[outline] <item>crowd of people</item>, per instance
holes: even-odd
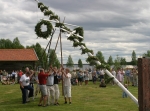
[[[37,73],[37,71],[29,70],[28,66],[27,69],[26,67],[24,74],[21,70],[17,71],[12,71],[11,75],[10,73],[9,75],[4,69],[4,71],[0,70],[0,79],[3,85],[4,84],[12,84],[19,83],[22,94],[22,103],[25,104],[29,102],[30,98],[34,99],[40,91],[41,95],[38,105],[38,106],[42,106],[44,107],[50,105],[59,105],[59,95],[60,97],[59,84],[60,80],[63,80],[64,103],[67,104],[67,103],[71,104],[71,87],[72,85],[76,85],[80,86],[83,85],[83,81],[85,85],[88,85],[90,78],[92,78],[93,85],[94,83],[95,85],[98,80],[99,82],[99,87],[106,87],[105,78],[105,73],[103,69],[98,70],[94,69],[78,70],[74,70],[70,71],[67,67],[66,69],[62,67],[60,68],[50,66],[49,70],[45,70],[41,68]],[[124,69],[119,68],[116,70],[112,69],[110,71],[115,78],[117,78],[119,82],[123,84],[127,89],[129,85],[135,86],[138,86],[138,72],[136,68],[130,69],[128,68],[124,70]],[[123,92],[122,97],[127,97],[127,93]],[[114,81],[110,81],[112,85],[115,85]],[[38,83],[37,84],[35,88],[34,83]]]
[[[85,85],[88,85],[89,80],[92,80],[93,84],[97,84],[96,83],[99,79],[100,83],[101,84],[104,84],[105,88],[106,86],[104,78],[104,74],[105,74],[103,69],[98,70],[94,69],[93,70],[89,68],[90,69],[85,69],[84,71],[82,70],[74,70],[71,72],[72,78],[71,79],[72,85],[78,85],[79,86],[83,85],[83,81]],[[104,85],[102,85],[100,85],[102,86]]]
[[[0,70],[0,80],[3,85],[8,85],[12,84],[19,83],[20,78],[23,74],[22,70],[16,71],[14,70],[10,73],[9,73],[5,70]]]
[[[113,75],[113,76],[117,78],[119,82],[123,84],[123,85],[126,84],[129,86],[130,85],[137,87],[138,85],[138,73],[137,68],[131,68],[133,69],[126,68],[125,70],[121,68],[118,68],[116,72],[113,68],[111,71],[111,72]],[[114,84],[113,82],[112,84]]]
[[[98,70],[94,69],[93,70],[89,69],[87,69],[83,71],[81,70],[74,70],[71,72],[72,76],[72,85],[74,80],[75,82],[75,79],[78,85],[82,85],[82,84],[84,81],[86,86],[87,85],[91,75],[92,79],[92,80],[95,85],[96,81],[101,81],[99,82],[103,81],[104,83],[105,77],[104,79],[105,73],[106,72],[102,69]],[[126,69],[120,68],[119,68],[116,70],[112,68],[110,71],[112,75],[116,78],[117,78],[118,81],[124,85],[125,84],[134,86],[138,86],[138,72],[136,68],[131,69],[127,68]],[[114,81],[110,82],[113,84],[111,85],[115,85]]]
[[[82,85],[82,84],[84,81],[86,86],[87,85],[90,77],[91,75],[92,79],[93,84],[96,84],[96,81],[100,81],[99,86],[100,87],[106,87],[105,78],[106,80],[105,75],[105,73],[103,69],[98,70],[94,69],[93,70],[89,69],[87,69],[83,71],[81,70],[74,70],[71,72],[72,76],[72,84]],[[129,85],[137,87],[138,85],[138,73],[137,68],[131,68],[133,69],[125,68],[127,69],[119,68],[116,70],[112,68],[110,71],[113,76],[123,85],[124,85],[124,87],[128,89],[128,87]],[[124,98],[127,97],[127,94],[123,91],[122,97]],[[111,83],[114,87],[115,83],[112,79]]]
[[[29,68],[26,68],[25,72],[21,77],[19,81],[20,85],[20,88],[22,92],[22,103],[25,104],[28,102],[29,102],[30,98],[32,98],[36,97],[39,89],[41,94],[41,95],[38,106],[42,106],[45,107],[51,105],[59,105],[59,102],[58,102],[60,94],[59,87],[59,85],[58,84],[60,79],[63,79],[64,93],[64,103],[67,104],[67,103],[71,104],[71,77],[70,70],[66,68],[66,69],[63,68],[57,69],[57,67],[52,67],[52,66],[48,69],[50,70],[45,70],[41,68],[36,78],[35,73],[33,70],[29,70]],[[34,81],[38,82],[37,83],[37,86],[34,91]]]

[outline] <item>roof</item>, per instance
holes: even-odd
[[[0,49],[0,61],[38,61],[38,58],[34,49]]]

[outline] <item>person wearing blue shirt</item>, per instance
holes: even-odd
[[[130,83],[130,77],[131,71],[127,68],[125,72],[126,82],[129,86]]]

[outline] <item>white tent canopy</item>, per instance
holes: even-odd
[[[126,64],[125,69],[127,68],[131,68],[130,69],[137,67],[132,65],[131,65],[127,65]]]

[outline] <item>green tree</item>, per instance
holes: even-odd
[[[131,64],[133,65],[137,65],[137,60],[135,51],[133,50],[132,55],[131,59],[132,57]]]
[[[145,52],[143,55],[145,57],[150,57],[150,50],[148,50],[146,54]]]
[[[26,46],[27,50],[29,48],[34,48],[35,51],[39,59],[39,60],[40,61],[36,62],[36,66],[40,66],[47,69],[48,66],[47,61],[47,54],[46,53],[39,43],[36,43],[36,45]]]
[[[57,66],[55,67],[60,68],[60,64],[61,66],[59,59],[58,61],[58,57],[55,61],[55,65],[53,66]]]
[[[24,48],[23,44],[22,46],[18,38],[16,38],[18,37],[14,38],[13,43],[11,40],[7,39],[0,39],[0,49],[23,49]]]
[[[109,65],[113,65],[114,63],[113,64],[113,59],[111,55],[110,55],[107,61],[107,62]]]
[[[0,39],[0,49],[12,49],[13,47],[12,41],[8,39],[4,40],[6,39]]]
[[[105,63],[105,59],[101,51],[99,51],[96,53],[96,57],[100,60],[101,63]]]
[[[60,67],[60,63],[54,50],[52,49],[51,49],[47,52],[51,53],[47,55],[49,55],[48,59],[48,63],[49,67],[51,64],[54,68],[55,67],[59,68]]]
[[[69,55],[66,65],[68,67],[73,67],[74,63],[72,59],[71,55]]]
[[[120,65],[126,65],[126,59],[121,57],[120,60]]]
[[[117,55],[116,59],[114,61],[114,69],[117,70],[119,68],[121,68],[120,62],[121,58]]]
[[[12,49],[12,45],[13,45],[12,41],[8,39],[6,39],[5,42],[5,48],[10,49]]]
[[[24,48],[23,44],[22,46],[17,36],[16,39],[15,37],[12,43],[13,50],[14,49],[23,49]]]
[[[78,62],[78,66],[79,68],[83,68],[83,65],[81,59],[79,59]]]
[[[0,49],[5,49],[5,39],[0,39]]]

